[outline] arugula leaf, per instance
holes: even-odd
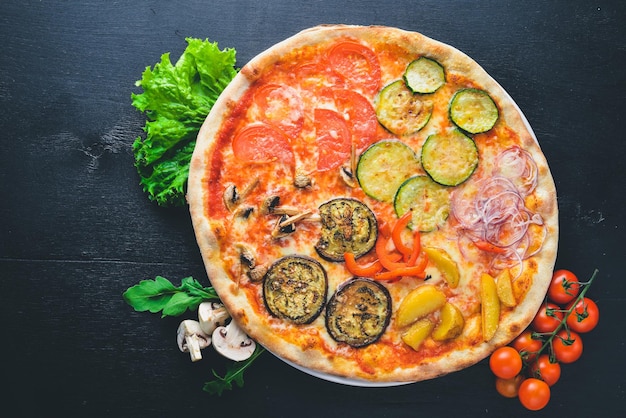
[[[231,363],[228,367],[224,376],[220,376],[215,370],[211,370],[216,379],[206,382],[203,387],[203,391],[205,391],[212,395],[216,395],[221,396],[224,390],[233,390],[233,383],[239,388],[243,387],[244,383],[243,375],[245,370],[252,364],[257,357],[265,351],[263,347],[257,344],[254,352],[251,357],[244,361]]]
[[[217,44],[205,40],[186,38],[188,45],[174,66],[171,62],[169,53],[162,54],[160,61],[153,68],[147,67],[135,85],[144,89],[142,94],[131,93],[132,105],[146,115],[148,119],[144,128],[146,134],[145,138],[139,137],[133,142],[135,165],[140,176],[140,183],[150,199],[162,206],[182,206],[186,204],[185,191],[189,167],[197,133],[219,95],[234,77],[237,73],[235,49],[220,50]]]
[[[140,312],[148,311],[152,313],[162,312],[162,317],[171,316],[178,316],[189,310],[195,310],[203,301],[214,300],[219,300],[218,295],[212,287],[204,287],[196,280],[191,277],[183,278],[179,287],[174,286],[169,280],[161,276],[156,276],[154,280],[142,280],[137,284],[127,289],[123,294],[125,301],[137,311]]]

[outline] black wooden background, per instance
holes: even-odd
[[[1,415],[14,417],[157,417],[184,414],[188,416],[328,417],[501,416],[618,416],[624,411],[626,378],[624,308],[626,289],[624,231],[626,227],[624,107],[626,103],[626,3],[620,0],[527,2],[515,1],[446,1],[314,0],[304,1],[53,1],[3,0],[0,4],[0,333]],[[211,367],[221,371],[226,363],[208,352],[202,362],[194,364],[176,348],[175,333],[179,319],[162,319],[157,315],[134,312],[120,297],[127,287],[160,274],[176,282],[190,275],[208,284],[186,209],[164,209],[150,203],[139,187],[130,146],[146,120],[129,102],[135,81],[168,50],[175,60],[186,45],[184,37],[206,38],[237,50],[239,66],[273,44],[305,28],[323,23],[380,24],[418,31],[459,48],[480,63],[512,95],[532,125],[551,166],[558,189],[561,227],[557,267],[570,269],[585,280],[597,267],[601,272],[588,294],[597,301],[602,316],[599,327],[585,337],[585,351],[580,361],[564,367],[561,381],[552,389],[552,401],[543,411],[532,413],[496,393],[487,362],[436,380],[391,388],[358,388],[331,383],[301,373],[265,352],[246,373],[244,387],[214,398],[200,389],[211,376]]]

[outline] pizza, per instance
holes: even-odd
[[[558,212],[555,186],[547,161],[526,119],[509,95],[475,61],[456,49],[415,32],[380,26],[327,25],[307,29],[265,50],[246,64],[219,97],[199,132],[190,168],[187,196],[196,237],[211,283],[234,319],[249,336],[283,360],[314,373],[368,383],[411,382],[434,378],[473,365],[518,335],[530,323],[545,295],[555,262],[558,239]]]

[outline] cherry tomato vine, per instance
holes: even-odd
[[[537,313],[530,326],[508,345],[497,349],[491,354],[489,365],[496,378],[495,384],[497,392],[508,398],[517,398],[524,407],[530,410],[538,410],[544,408],[549,402],[551,394],[551,387],[557,383],[561,375],[561,365],[575,362],[581,357],[583,350],[583,341],[581,335],[594,329],[599,321],[599,309],[593,300],[585,296],[588,290],[598,273],[597,268],[587,282],[582,282],[570,271],[561,269],[554,272],[544,303]]]

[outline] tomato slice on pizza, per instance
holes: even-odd
[[[234,136],[232,144],[233,152],[236,158],[240,161],[258,163],[268,163],[278,161],[290,165],[294,165],[294,157],[292,147],[289,139],[284,132],[271,125],[263,123],[259,123],[245,127]]]

